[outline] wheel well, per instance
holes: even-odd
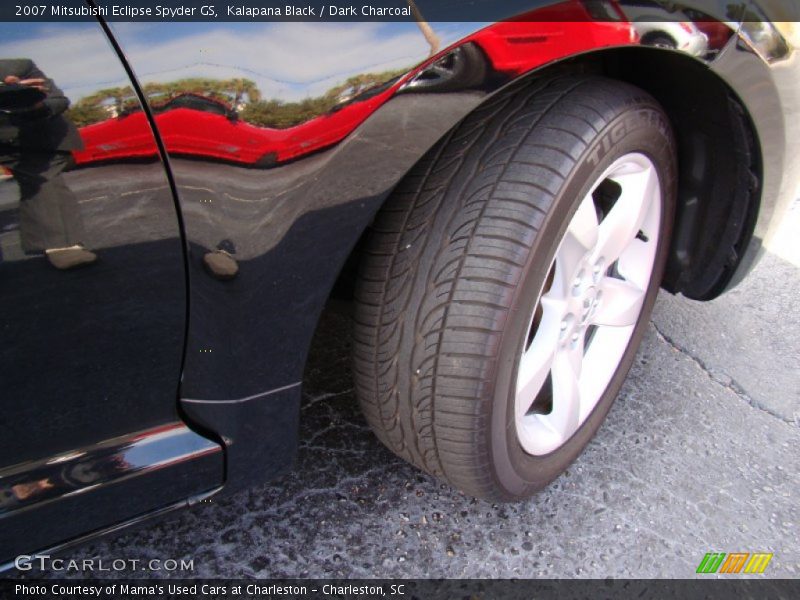
[[[679,174],[676,219],[669,260],[663,283],[665,289],[698,300],[709,300],[721,294],[727,286],[752,236],[759,207],[762,175],[761,158],[754,127],[742,103],[724,81],[706,66],[695,59],[678,53],[649,48],[616,49],[578,59],[578,65],[584,61],[587,68],[599,68],[603,74],[638,86],[653,95],[665,109],[675,129],[679,155]]]
[[[752,236],[760,200],[762,173],[761,157],[754,127],[742,103],[722,79],[696,59],[674,52],[651,48],[637,47],[599,51],[563,61],[532,73],[528,77],[540,76],[554,69],[601,75],[627,82],[646,90],[660,102],[674,126],[678,143],[679,175],[675,225],[667,267],[662,285],[666,290],[699,300],[712,300],[726,289]],[[350,297],[359,259],[360,242],[348,260],[334,289],[334,296]]]

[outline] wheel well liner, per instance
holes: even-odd
[[[762,171],[761,154],[754,127],[745,108],[732,89],[703,63],[679,53],[645,48],[615,50],[583,58],[590,63],[596,62],[604,74],[636,85],[652,94],[664,108],[673,124],[678,142],[679,164],[679,180],[676,219],[669,260],[663,283],[665,289],[698,300],[709,300],[718,296],[727,288],[752,236],[760,202]]]

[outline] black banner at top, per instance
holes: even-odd
[[[404,21],[453,22],[490,22],[512,18],[534,21],[609,21],[632,20],[669,21],[701,20],[728,22],[755,21],[800,21],[800,3],[795,0],[650,0],[644,4],[641,0],[280,0],[6,0],[0,4],[0,21],[29,21],[50,22],[91,21],[99,18],[113,22],[268,22],[291,21],[322,22]]]

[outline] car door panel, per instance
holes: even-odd
[[[86,147],[84,131],[124,112],[141,108],[120,60],[97,23],[49,24],[3,23],[0,50],[0,286],[0,396],[0,562],[23,547],[28,551],[60,542],[69,537],[109,525],[220,485],[223,479],[221,447],[187,428],[177,412],[177,394],[182,360],[187,307],[183,249],[179,221],[167,175],[147,119],[130,117],[127,137],[106,137],[106,145],[126,144],[131,138],[153,150],[149,156],[81,164],[74,159]],[[114,90],[115,100],[87,111],[80,101],[102,90]],[[74,518],[79,498],[82,517]]]

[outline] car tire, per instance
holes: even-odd
[[[418,164],[386,201],[368,236],[356,286],[354,372],[357,395],[366,418],[379,439],[397,455],[468,494],[490,500],[511,501],[525,499],[561,474],[597,432],[622,384],[649,321],[666,260],[675,207],[676,151],[672,128],[661,107],[648,94],[628,84],[599,77],[572,75],[532,80],[516,90],[495,97],[469,116]]]
[[[417,93],[444,93],[456,91],[462,91],[477,87],[484,83],[490,69],[488,60],[481,49],[474,43],[469,42],[453,49],[424,69],[410,81],[405,84],[405,90]]]

